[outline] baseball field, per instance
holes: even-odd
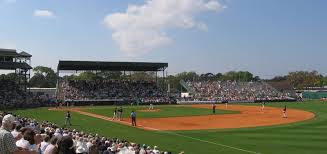
[[[128,140],[132,142],[153,146],[157,145],[160,149],[170,151],[176,153],[183,151],[188,154],[245,154],[249,153],[272,154],[322,154],[327,152],[327,102],[319,101],[309,101],[297,103],[267,103],[263,110],[260,104],[234,104],[226,106],[222,104],[217,105],[216,114],[212,114],[211,105],[169,105],[155,106],[154,110],[147,110],[148,106],[123,106],[123,117],[122,121],[116,120],[112,120],[114,106],[97,106],[65,108],[44,108],[20,110],[14,111],[19,115],[34,118],[41,121],[49,121],[54,122],[61,126],[64,126],[65,118],[65,110],[70,110],[72,113],[72,128],[109,137],[116,137]],[[136,111],[138,127],[131,127],[129,117],[131,111]],[[287,108],[288,118],[283,118],[282,110],[286,104]]]

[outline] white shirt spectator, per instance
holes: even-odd
[[[23,138],[21,139],[16,142],[16,146],[19,147],[20,147],[27,150],[33,151],[37,151],[38,150],[36,144],[31,145],[29,142],[29,141],[26,140]]]
[[[21,133],[15,130],[14,130],[10,133],[12,134],[14,138],[18,138],[16,137]]]
[[[47,147],[50,143],[43,141],[42,141],[40,145],[41,153],[44,154],[45,151]]]

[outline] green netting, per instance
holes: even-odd
[[[303,97],[309,99],[316,99],[327,98],[327,92],[303,92]]]

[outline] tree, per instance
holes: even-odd
[[[56,87],[57,77],[57,76],[53,69],[48,67],[40,66],[38,66],[33,69],[34,75],[30,80],[30,85],[31,87],[48,88],[52,88]]]
[[[297,71],[295,72],[290,72],[287,77],[287,81],[288,79],[294,87],[298,89],[302,89],[306,87],[319,86],[323,86],[324,83],[320,81],[324,80],[323,79],[323,76],[316,71],[309,72],[307,71]]]
[[[9,73],[5,75],[4,74],[4,78],[8,80],[15,81],[17,80],[18,76],[17,77],[16,73]]]
[[[216,79],[214,80],[218,80],[216,81],[221,80],[223,79],[223,74],[221,73],[217,73],[214,78]]]
[[[104,79],[117,79],[121,78],[122,72],[120,71],[102,71],[98,73],[99,74],[96,74]]]
[[[226,73],[225,73],[222,78],[222,80],[223,80],[239,81],[248,82],[253,80],[253,74],[247,71],[241,71],[237,72],[235,71],[231,71]]]
[[[30,80],[30,86],[33,87],[44,88],[48,88],[52,87],[52,85],[51,87],[45,78],[42,74],[35,74]]]
[[[287,80],[287,76],[275,76],[275,77],[269,80],[270,81],[274,82]]]
[[[259,76],[255,76],[253,79],[253,81],[255,81],[256,82],[261,80]]]
[[[201,74],[200,77],[201,80],[215,80],[215,75],[212,73],[204,73],[206,74]]]
[[[85,71],[87,72],[83,72],[81,73],[77,76],[76,77],[77,80],[93,80],[97,78],[98,78],[96,74],[90,71]]]
[[[132,80],[140,80],[153,81],[155,80],[155,76],[154,72],[148,72],[136,71],[138,72],[133,72],[129,78]]]
[[[174,76],[180,80],[191,81],[195,81],[199,79],[199,75],[195,72],[181,72],[183,73],[179,73]]]

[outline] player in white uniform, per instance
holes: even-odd
[[[153,104],[150,104],[149,109],[150,110],[154,110],[154,108]]]
[[[262,111],[264,111],[265,106],[265,102],[262,102]]]

